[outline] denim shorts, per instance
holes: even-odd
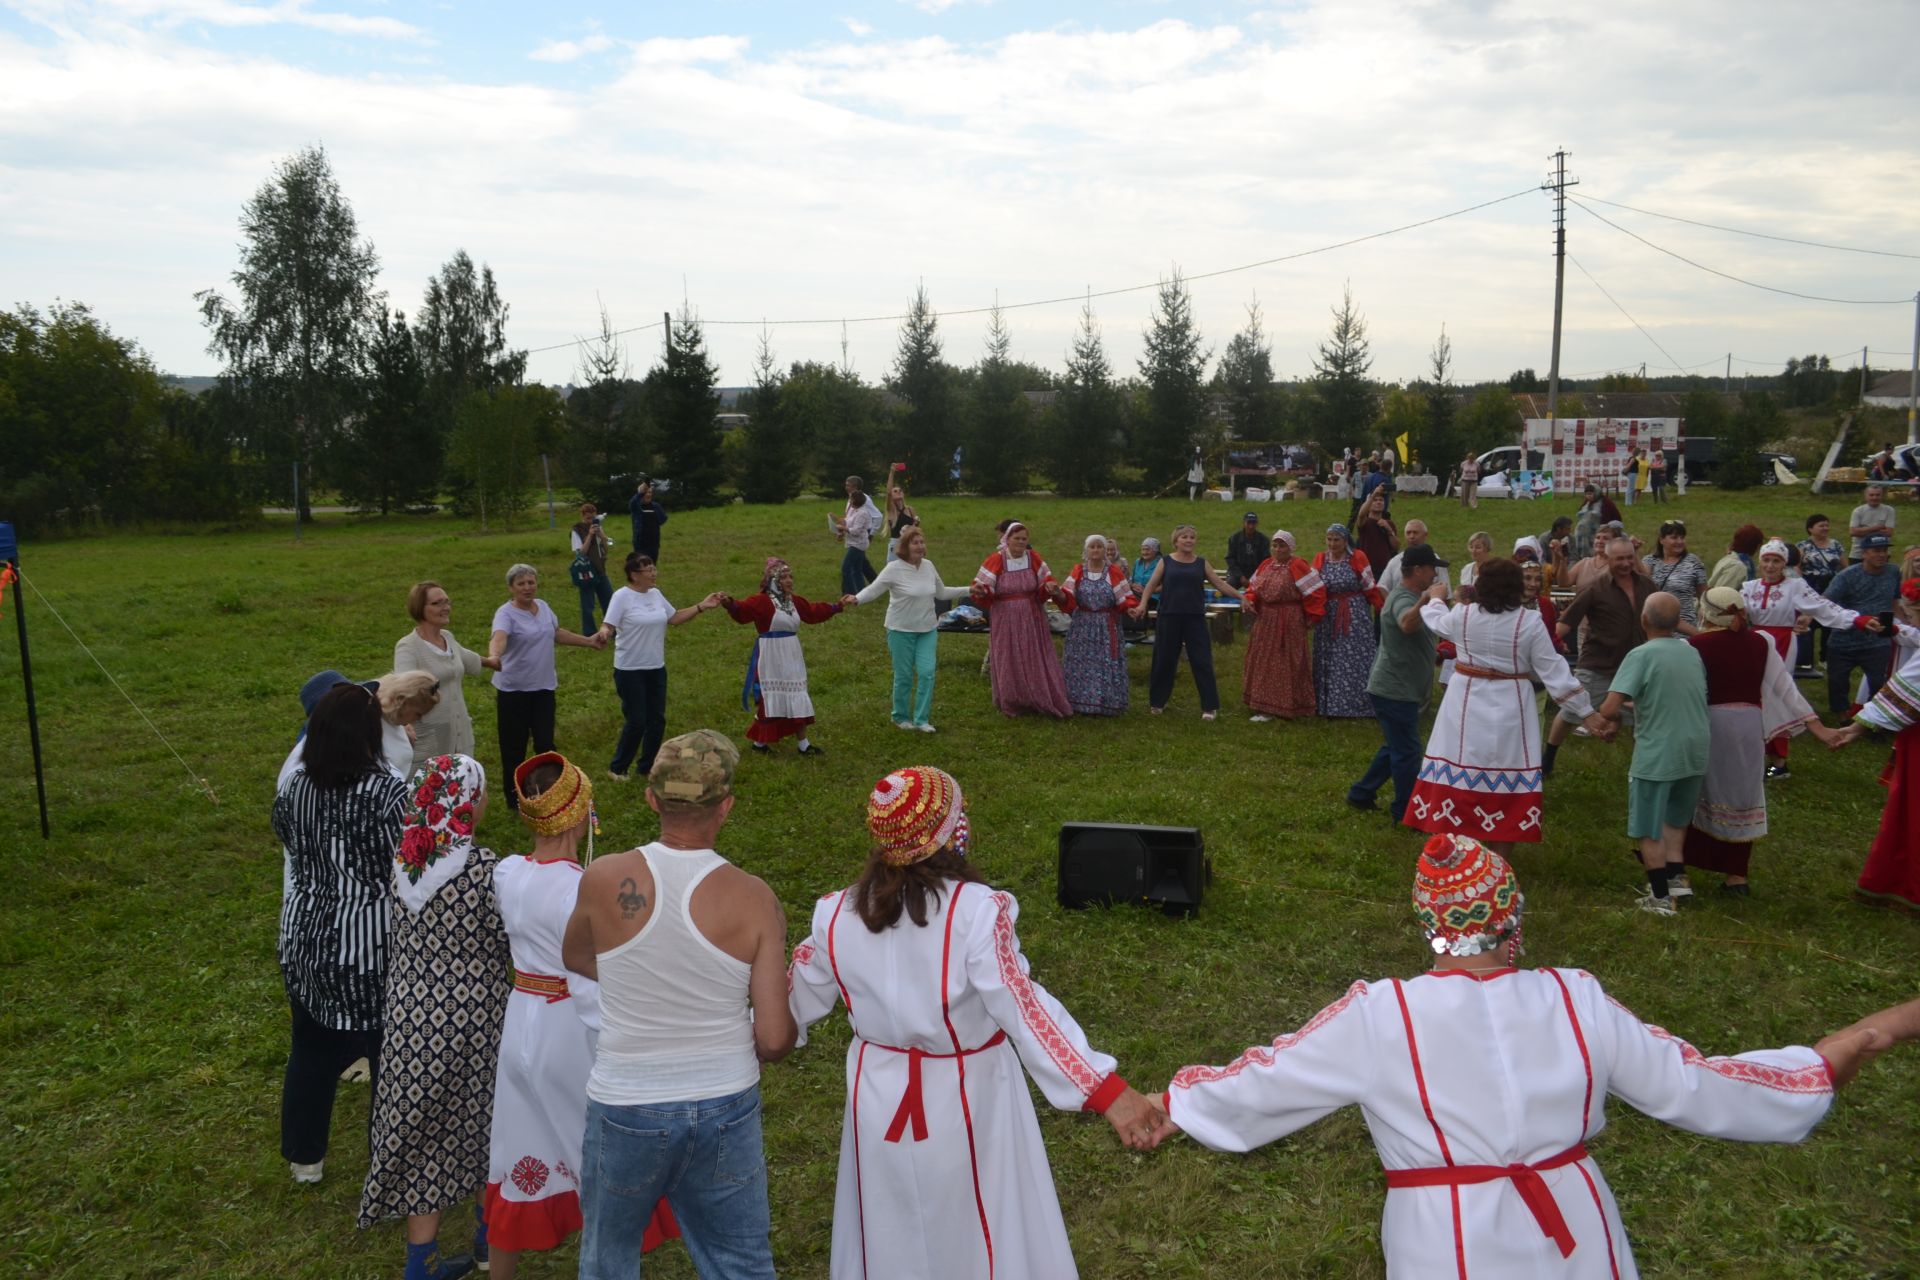
[[[758,1085],[729,1096],[692,1102],[618,1106],[588,1100],[581,1175],[583,1229],[579,1275],[582,1280],[636,1280],[640,1275],[640,1240],[657,1201],[668,1199],[699,1275],[734,1280],[771,1280],[775,1275],[769,1241],[770,1216]]]

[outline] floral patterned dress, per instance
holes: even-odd
[[[494,886],[495,853],[475,847],[460,870],[415,914],[395,901],[390,925],[384,1036],[371,1124],[371,1160],[359,1210],[359,1226],[366,1227],[388,1218],[439,1211],[475,1195],[487,1183],[496,1067],[507,1005],[513,985],[509,944]]]
[[[1011,717],[1028,711],[1064,718],[1072,711],[1044,607],[1040,580],[1032,566],[1035,557],[1029,554],[1025,567],[1004,571],[995,583],[989,607],[989,652],[994,703],[1002,713]]]
[[[1129,704],[1127,664],[1115,593],[1105,574],[1085,574],[1078,583],[1076,607],[1070,621],[1062,662],[1068,699],[1077,714],[1110,716],[1125,713]]]
[[[1244,658],[1243,702],[1253,713],[1284,718],[1309,717],[1317,713],[1314,676],[1309,654],[1309,624],[1304,597],[1288,565],[1269,562],[1254,576],[1247,590],[1257,609]]]
[[[1370,606],[1366,589],[1351,556],[1338,560],[1328,559],[1319,570],[1327,591],[1327,613],[1315,627],[1312,661],[1313,682],[1319,715],[1332,718],[1372,717],[1373,709],[1366,690],[1376,649]]]

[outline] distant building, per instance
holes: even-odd
[[[1910,371],[1885,374],[1873,381],[1863,399],[1866,406],[1904,409],[1908,406],[1910,393]]]

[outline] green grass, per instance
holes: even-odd
[[[406,627],[405,588],[430,575],[450,589],[456,634],[478,647],[512,561],[540,564],[559,617],[577,620],[562,528],[480,535],[450,520],[326,518],[306,528],[201,536],[114,536],[25,547],[27,573],[220,798],[213,805],[36,598],[27,595],[55,838],[39,841],[11,617],[0,638],[0,843],[11,859],[0,920],[0,1275],[41,1277],[390,1277],[403,1259],[399,1226],[355,1231],[367,1090],[343,1085],[325,1183],[296,1189],[278,1155],[277,1113],[287,1014],[274,954],[281,857],[267,824],[273,775],[298,725],[297,686],[322,667],[377,676]],[[1023,942],[1037,975],[1143,1088],[1294,1027],[1358,977],[1416,973],[1427,959],[1406,904],[1417,836],[1340,801],[1379,742],[1371,721],[1251,725],[1238,711],[1241,644],[1217,651],[1226,716],[1204,725],[1185,676],[1165,717],[1143,714],[1146,650],[1131,653],[1136,712],[1116,721],[1007,721],[991,709],[976,637],[942,638],[934,737],[906,736],[889,725],[881,606],[804,631],[825,758],[747,756],[723,850],[774,885],[797,937],[815,897],[850,880],[862,860],[865,792],[887,768],[923,760],[951,770],[970,794],[978,865],[1023,900]],[[1625,746],[1572,741],[1548,799],[1547,840],[1516,859],[1529,899],[1529,962],[1590,967],[1624,1003],[1713,1053],[1802,1041],[1915,992],[1920,922],[1856,906],[1848,896],[1882,806],[1877,745],[1828,756],[1801,740],[1791,780],[1771,786],[1773,834],[1755,855],[1755,898],[1732,904],[1705,893],[1667,922],[1627,910],[1639,875],[1624,855]],[[1895,1276],[1920,1272],[1920,1058],[1883,1058],[1802,1148],[1754,1147],[1696,1139],[1613,1106],[1614,1123],[1595,1145],[1648,1276]],[[1097,1120],[1043,1110],[1042,1128],[1085,1276],[1377,1276],[1382,1179],[1359,1117],[1351,1110],[1248,1157],[1211,1154],[1180,1138],[1148,1157],[1124,1153]],[[764,1080],[776,1258],[786,1276],[826,1275],[847,1030],[838,1014]],[[1202,915],[1179,922],[1142,909],[1063,913],[1052,900],[1057,825],[1070,818],[1200,825],[1217,875]],[[818,503],[676,514],[666,531],[662,587],[679,604],[719,587],[745,595],[772,551],[792,559],[802,595],[837,596],[837,556]],[[921,503],[934,559],[950,582],[970,576],[1002,515],[1019,513],[1058,563],[1093,529],[1136,543],[1198,516],[1206,554],[1221,555],[1241,508],[1177,501],[949,500]],[[751,632],[715,614],[670,633],[670,729],[745,730],[737,694]],[[1852,496],[1698,490],[1677,504],[1628,512],[1644,535],[1658,513],[1684,514],[1710,562],[1739,522],[1794,533],[1813,506],[1844,516]],[[600,778],[619,723],[607,654],[562,650],[558,742]],[[1506,546],[1570,505],[1487,503],[1475,514],[1435,500],[1403,499],[1456,560],[1476,527]],[[628,847],[655,835],[639,788],[600,785],[604,847]],[[1310,547],[1345,504],[1306,502],[1262,509]],[[494,761],[491,696],[469,684],[483,760]],[[481,835],[504,852],[527,843],[499,805]],[[572,1249],[526,1263],[528,1278],[572,1274]],[[682,1248],[649,1259],[649,1276],[691,1276]]]

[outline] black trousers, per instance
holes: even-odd
[[[529,756],[528,741],[532,743],[532,755],[553,750],[556,707],[556,692],[550,689],[534,691],[497,691],[497,734],[503,773],[496,785],[505,795],[509,807],[517,810],[517,799],[513,786],[513,776],[519,765]]]
[[[332,1113],[339,1079],[344,1069],[361,1057],[368,1058],[377,1086],[381,1030],[340,1030],[324,1026],[312,1018],[297,1000],[290,998],[292,1018],[291,1045],[283,1083],[281,1138],[283,1158],[293,1163],[310,1164],[321,1162],[327,1153]],[[369,1103],[369,1141],[372,1113]]]
[[[642,778],[649,774],[664,736],[667,687],[667,670],[662,668],[635,670],[613,669],[613,679],[622,706],[623,724],[610,768],[613,773],[625,774],[639,752],[636,770]]]
[[[1149,683],[1149,706],[1160,708],[1165,706],[1172,692],[1181,650],[1183,645],[1199,692],[1202,711],[1218,711],[1219,700],[1215,678],[1208,621],[1204,614],[1161,614],[1157,615]]]

